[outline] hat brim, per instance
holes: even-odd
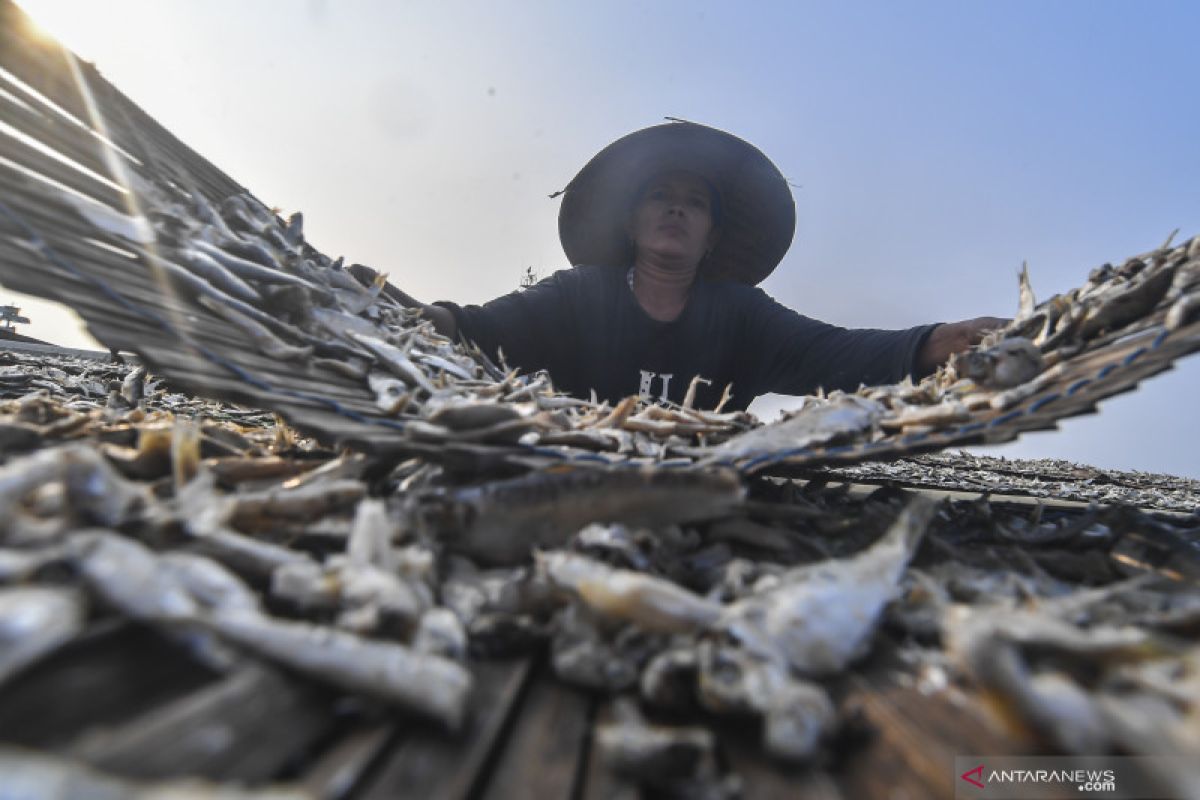
[[[785,178],[763,153],[749,143],[724,131],[690,122],[672,122],[636,131],[608,145],[589,161],[565,189],[559,215],[559,235],[564,250],[571,264],[630,266],[632,257],[626,225],[639,188],[653,175],[669,170],[689,170],[709,179],[719,190],[722,213],[720,237],[712,252],[701,262],[701,274],[711,279],[730,279],[755,286],[771,273],[791,246],[796,222],[794,201]]]

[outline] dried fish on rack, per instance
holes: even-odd
[[[148,636],[202,682],[263,660],[284,667],[272,676],[299,719],[324,714],[313,734],[253,782],[280,774],[350,729],[411,713],[488,740],[462,765],[493,763],[496,737],[520,727],[496,695],[558,707],[553,696],[484,662],[497,653],[550,662],[532,672],[600,691],[595,762],[648,789],[719,798],[736,792],[741,766],[728,732],[775,760],[817,768],[842,746],[845,688],[890,656],[938,676],[922,692],[964,691],[993,700],[1063,753],[1110,747],[1196,758],[1194,634],[1200,629],[1198,534],[1194,485],[1108,485],[1077,496],[1100,501],[1157,495],[1173,518],[1131,509],[1016,509],[978,501],[931,506],[886,488],[866,498],[823,484],[868,475],[905,484],[938,478],[930,460],[847,466],[1013,436],[1090,409],[1200,348],[1200,237],[1095,270],[1079,288],[1037,303],[1027,269],[1022,271],[1016,320],[926,380],[804,398],[783,421],[763,426],[746,414],[694,407],[696,380],[681,406],[653,404],[632,396],[610,404],[556,393],[552,375],[511,373],[470,345],[446,340],[374,270],[327,257],[307,243],[300,214],[285,219],[181,147],[145,151],[135,128],[155,125],[85,66],[57,50],[78,82],[124,110],[111,135],[96,136],[85,119],[52,125],[35,98],[0,71],[0,102],[22,130],[104,173],[107,156],[122,166],[124,194],[35,156],[0,161],[0,281],[77,307],[98,341],[140,357],[136,365],[0,351],[0,632],[0,716],[19,704],[12,695],[43,679],[58,690],[62,665],[107,636]],[[36,744],[42,752],[4,749],[5,776],[22,768],[33,785],[141,797],[177,788],[109,778],[43,751],[90,753],[71,728]],[[358,774],[403,772],[404,761],[378,758],[398,740],[418,754],[446,742],[405,721],[403,734],[350,741]],[[980,492],[1033,484],[1041,466],[1025,477],[1008,468],[970,474]],[[24,46],[0,25],[3,67]],[[1170,788],[1195,786],[1193,769],[1166,775]],[[806,485],[762,478],[797,471],[812,480]],[[102,674],[133,683],[111,658]],[[193,785],[198,797],[239,790]],[[648,717],[624,712],[638,696]],[[13,75],[47,89],[18,64]]]

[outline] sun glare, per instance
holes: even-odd
[[[127,4],[89,0],[17,0],[17,5],[24,10],[35,24],[37,32],[64,45],[85,60],[93,61],[101,43],[127,34],[131,24],[135,24],[136,16],[128,13]]]

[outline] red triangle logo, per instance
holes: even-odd
[[[961,779],[979,788],[986,788],[984,783],[982,782],[984,765],[980,764],[980,765],[962,774]],[[978,780],[970,776],[975,775],[980,779]]]

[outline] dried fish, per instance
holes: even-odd
[[[31,586],[0,589],[0,685],[29,665],[34,663],[82,631],[86,614],[85,600],[76,589]]]
[[[780,576],[778,585],[735,602],[725,611],[721,625],[746,647],[764,658],[781,660],[802,675],[817,676],[839,672],[866,648],[885,605],[895,596],[898,581],[936,510],[930,501],[917,497],[904,509],[885,535],[869,549],[853,558],[799,567]]]
[[[4,797],[8,800],[119,800],[313,800],[313,795],[301,789],[271,788],[242,789],[226,784],[217,784],[190,778],[178,781],[160,782],[134,782],[106,775],[74,761],[26,749],[6,746],[0,748],[0,775],[4,776]]]
[[[196,250],[214,260],[231,273],[242,279],[268,285],[287,285],[317,292],[321,291],[318,286],[304,279],[279,269],[264,266],[259,263],[224,250],[219,246],[201,239],[197,239],[192,242]]]
[[[64,561],[66,557],[66,549],[57,545],[30,550],[0,548],[0,586],[23,582],[35,577],[44,570]]]
[[[820,686],[792,678],[778,661],[760,659],[745,650],[724,645],[710,639],[702,642],[698,648],[698,696],[703,707],[718,714],[761,716],[764,724],[764,743],[769,753],[781,759],[800,762],[811,760],[818,753],[821,742],[832,734],[837,722],[836,713],[831,700]]]
[[[411,584],[395,574],[370,566],[337,565],[332,568],[338,571],[340,588],[339,601],[342,610],[337,621],[338,626],[360,633],[380,635],[391,638],[408,639],[423,613],[432,604],[428,590],[422,584]]]
[[[715,624],[722,614],[721,606],[683,589],[670,581],[639,572],[615,569],[585,556],[563,552],[537,553],[538,570],[543,570],[553,584],[573,592],[591,613],[605,619],[631,623],[646,631],[662,633],[684,633],[707,629]]]
[[[633,688],[637,684],[643,667],[655,652],[662,649],[664,637],[649,635],[632,625],[609,634],[599,629],[591,619],[572,605],[558,616],[551,645],[551,663],[557,676],[566,682],[589,689],[617,692]]]
[[[131,407],[137,407],[145,395],[145,383],[147,371],[143,364],[135,368],[123,379],[120,394]]]
[[[81,524],[118,525],[140,511],[149,500],[149,494],[143,488],[126,482],[95,449],[83,445],[71,445],[42,451],[28,457],[12,461],[0,470],[0,533],[7,526],[11,529],[17,525],[22,502],[34,494],[56,484],[61,485],[61,504],[69,516]]]
[[[560,545],[580,529],[593,522],[619,522],[629,525],[650,527],[722,517],[732,512],[745,494],[738,477],[727,471],[678,471],[659,469],[619,469],[570,468],[548,470],[517,478],[426,497],[426,510],[443,540],[453,549],[490,563],[515,563],[528,559],[533,548]]]
[[[194,537],[194,548],[199,552],[209,556],[240,575],[256,580],[269,579],[276,570],[285,565],[314,563],[305,553],[249,537],[228,527],[228,521],[235,511],[234,500],[215,494],[212,475],[201,473],[180,491],[178,497],[178,513],[186,531]]]
[[[439,607],[429,609],[423,613],[413,637],[412,646],[417,653],[426,653],[461,662],[466,660],[468,645],[468,634],[458,616],[448,609]]]
[[[1030,281],[1027,262],[1022,264],[1022,268],[1019,278],[1019,306],[1017,315],[1013,322],[1020,322],[1033,316],[1037,303]]]
[[[108,604],[131,618],[153,622],[182,623],[196,620],[200,614],[200,607],[176,576],[162,569],[160,559],[144,545],[111,531],[91,530],[71,534],[68,541],[72,557],[91,590]]]
[[[1045,369],[1042,352],[1030,340],[1021,338],[1008,338],[988,350],[974,351],[954,357],[954,367],[958,374],[988,388],[997,389],[1011,388],[1029,382]]]
[[[277,336],[262,324],[237,310],[209,297],[201,296],[197,302],[217,314],[244,334],[257,351],[270,358],[285,361],[307,361],[313,354],[313,346],[299,346],[288,343]]]
[[[399,348],[373,336],[350,332],[350,338],[367,348],[385,367],[403,380],[414,389],[422,389],[430,394],[434,394],[436,390],[420,368],[410,360],[406,354]]]
[[[369,498],[361,500],[356,509],[352,529],[347,542],[347,556],[349,564],[356,567],[372,566],[391,571],[397,568],[398,557],[392,546],[399,533],[399,525],[398,520],[390,516],[385,502],[374,498]]]
[[[158,560],[158,565],[172,581],[183,587],[203,608],[211,610],[234,610],[261,611],[261,604],[258,597],[242,580],[212,559],[197,554],[180,551],[163,553]]]
[[[706,461],[728,461],[754,458],[784,451],[830,444],[848,437],[867,434],[883,414],[883,409],[878,403],[856,396],[840,396],[827,402],[800,409],[783,421],[746,432],[708,450]]]
[[[408,385],[386,373],[376,370],[371,370],[367,376],[368,386],[375,395],[375,405],[384,414],[388,416],[395,416],[404,412],[411,403],[413,398],[409,391]]]
[[[199,279],[205,281],[224,293],[250,303],[260,303],[262,299],[256,290],[209,255],[196,249],[180,248],[163,253],[168,259],[192,272]]]
[[[699,777],[706,772],[710,778],[716,773],[713,767],[715,744],[713,735],[706,729],[695,727],[671,727],[646,723],[632,706],[622,704],[617,711],[619,719],[613,723],[598,726],[597,741],[601,756],[614,772],[638,782],[655,785]]]
[[[244,611],[223,611],[213,616],[209,624],[222,637],[250,651],[317,678],[429,716],[453,731],[459,729],[464,721],[472,682],[470,673],[456,662],[434,655],[416,652],[398,643],[374,641],[345,632],[305,623],[283,621]]]
[[[664,650],[655,655],[645,667],[640,676],[640,695],[647,703],[655,707],[676,710],[689,710],[695,702],[698,661],[696,648],[690,643],[688,645]]]
[[[229,523],[240,529],[247,530],[276,523],[281,519],[305,519],[322,516],[356,502],[365,495],[365,487],[361,482],[354,480],[330,480],[324,482],[280,487],[257,492],[244,492],[229,496]]]

